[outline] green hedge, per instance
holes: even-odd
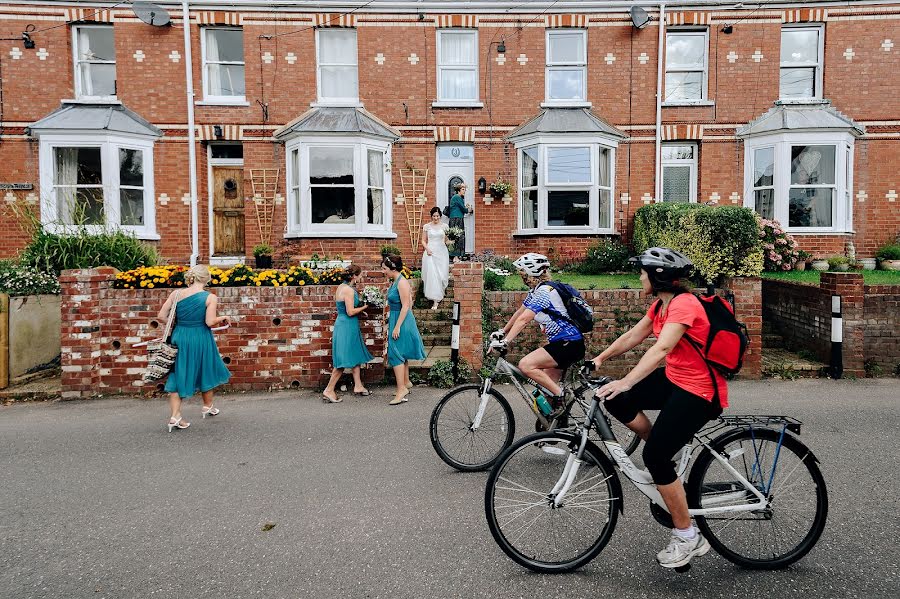
[[[699,279],[706,283],[720,283],[723,278],[738,276],[757,276],[762,272],[763,255],[757,218],[751,209],[733,206],[710,206],[695,204],[658,203],[642,207],[636,212],[633,242],[637,252],[656,246],[669,247],[685,254],[695,263]]]
[[[59,235],[47,232],[43,227],[37,227],[29,244],[21,253],[20,260],[22,264],[39,270],[57,275],[63,270],[111,266],[121,271],[125,271],[145,266],[154,266],[161,261],[155,248],[145,244],[128,233],[113,230],[105,231],[96,234],[88,233],[83,229],[64,235]]]

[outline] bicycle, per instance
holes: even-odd
[[[486,485],[485,508],[489,529],[501,549],[518,564],[537,572],[548,573],[572,571],[593,560],[609,541],[623,507],[622,487],[616,468],[650,501],[651,514],[661,525],[672,528],[672,521],[648,471],[636,467],[615,437],[608,414],[594,396],[583,421],[572,431],[551,431],[527,436],[508,448],[493,466]],[[695,452],[699,451],[685,485],[689,510],[702,534],[716,551],[731,562],[752,569],[780,569],[798,561],[814,547],[826,524],[828,505],[826,485],[814,454],[798,440],[802,422],[787,416],[747,415],[721,417],[698,433],[683,450],[676,470],[683,481]],[[579,373],[586,387],[597,389],[611,379],[589,380],[586,366]],[[596,430],[613,462],[587,435],[592,428]],[[690,563],[675,570],[680,573],[690,568]]]
[[[542,393],[549,394],[547,390],[523,374],[516,366],[505,360],[507,350],[499,339],[493,339],[489,349],[498,352],[499,357],[492,373],[479,384],[463,384],[452,389],[438,402],[431,415],[429,428],[432,445],[440,458],[454,469],[468,472],[488,469],[513,442],[515,435],[515,420],[509,401],[494,386],[494,379],[501,376],[508,377],[521,398],[536,416],[536,430],[543,431],[567,427],[571,410],[577,404],[576,399],[584,390],[574,390],[564,371],[561,381],[565,399],[565,408],[562,413],[551,419],[541,413],[532,395],[526,390],[524,385],[533,386]],[[624,425],[618,425],[623,450],[629,455],[640,444],[640,438]]]

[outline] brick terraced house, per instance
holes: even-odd
[[[869,257],[900,228],[900,1],[641,2],[468,0],[266,1],[139,2],[17,1],[0,3],[0,256],[14,255],[27,241],[15,223],[13,207],[32,206],[50,228],[117,226],[155,243],[169,260],[227,264],[244,259],[261,240],[273,240],[289,258],[325,255],[372,259],[384,243],[396,244],[412,257],[418,225],[432,205],[446,205],[454,183],[465,181],[474,213],[467,217],[468,251],[578,253],[600,236],[630,237],[635,210],[654,201],[744,205],[785,224],[804,249],[823,254],[843,253],[852,241],[858,257]],[[512,184],[510,193],[494,197],[489,186],[500,179]]]

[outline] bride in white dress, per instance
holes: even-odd
[[[447,224],[441,222],[442,213],[439,207],[433,207],[430,213],[431,221],[424,226],[421,241],[424,251],[422,259],[422,276],[425,297],[433,302],[432,310],[437,310],[439,303],[444,297],[449,278],[449,253],[446,241]]]

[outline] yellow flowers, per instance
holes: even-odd
[[[340,269],[334,269],[317,274],[307,267],[291,266],[284,270],[269,269],[257,271],[243,264],[227,269],[216,267],[210,267],[210,287],[269,286],[273,287],[300,286],[315,284],[331,285],[340,283]],[[184,275],[189,267],[180,265],[162,265],[164,266],[144,267],[118,273],[113,282],[113,287],[119,289],[147,289],[181,287],[185,286]]]

